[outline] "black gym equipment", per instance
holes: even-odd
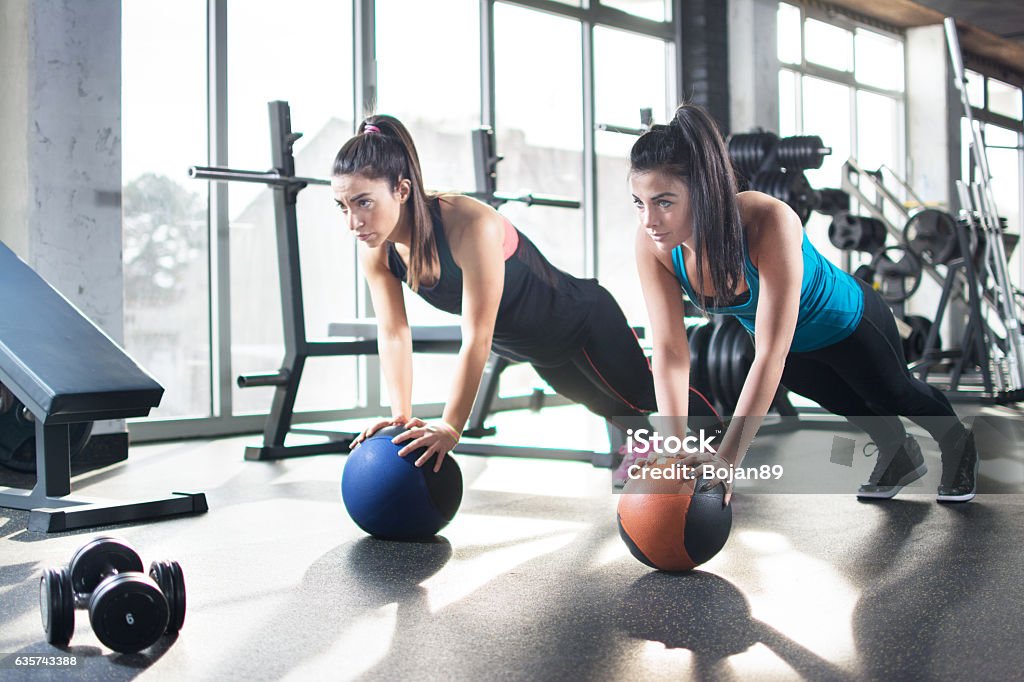
[[[935,336],[931,337],[933,322],[924,316],[916,315],[909,315],[903,319],[912,328],[909,334],[903,341],[904,356],[908,363],[913,363],[930,356],[928,355],[929,345],[929,339],[932,338],[931,345],[933,349],[940,349],[943,345],[936,326]]]
[[[751,179],[750,188],[770,195],[789,205],[797,214],[803,224],[807,224],[811,213],[818,205],[820,201],[818,195],[810,185],[802,171],[798,169],[779,169],[773,170],[760,171]]]
[[[246,460],[265,461],[320,454],[347,453],[355,433],[293,428],[294,405],[306,360],[311,357],[377,354],[376,325],[371,319],[329,325],[328,336],[347,340],[309,341],[306,336],[296,211],[297,194],[308,185],[328,185],[330,180],[295,176],[293,145],[302,135],[291,130],[290,109],[286,101],[273,101],[268,104],[273,168],[267,171],[251,171],[214,167],[191,167],[188,172],[192,178],[228,182],[239,181],[265,184],[273,188],[285,355],[281,368],[273,372],[238,377],[238,387],[273,386],[276,392],[266,421],[262,446],[246,447]],[[565,208],[579,208],[581,203],[572,199],[533,194],[506,194],[496,190],[496,165],[502,158],[496,154],[493,130],[485,127],[473,131],[472,138],[477,189],[467,194],[496,207],[509,202]],[[533,457],[588,461],[600,466],[611,465],[611,453],[547,448],[516,448],[508,446],[462,442],[455,451],[468,454],[507,455],[523,454]],[[497,395],[499,375],[511,362],[493,353],[484,372],[480,390],[464,435],[471,438],[494,434],[494,428],[485,426],[485,420]],[[413,351],[419,353],[457,353],[461,345],[461,328],[452,325],[424,326],[412,326]],[[285,445],[288,433],[305,433],[326,437],[323,441],[311,444]],[[609,423],[608,428],[613,450],[625,442],[625,435]]]
[[[884,246],[887,234],[885,226],[877,219],[865,216],[854,215],[845,210],[836,213],[830,226],[828,232],[830,242],[839,249],[847,251],[852,250],[874,253]]]
[[[779,139],[775,133],[760,131],[733,135],[728,139],[728,149],[730,157],[736,169],[742,173],[749,176],[756,174],[778,145]]]
[[[904,343],[912,371],[947,392],[951,398],[1001,403],[1016,402],[1024,396],[1014,379],[1017,366],[1010,362],[1015,341],[1005,330],[1019,328],[1024,311],[1021,299],[1006,295],[999,278],[1005,275],[1007,256],[1016,245],[1017,236],[1005,233],[1005,221],[988,220],[986,228],[978,213],[963,209],[958,220],[940,210],[925,208],[910,211],[883,181],[882,169],[868,172],[853,158],[843,165],[842,187],[873,218],[879,222],[897,243],[877,250],[870,266],[862,266],[853,274],[870,282],[889,302],[898,318],[903,318],[906,299],[916,291],[925,273],[941,286],[941,295],[929,328],[908,318]],[[943,351],[939,331],[951,300],[961,300],[967,307],[967,318],[957,346]],[[922,207],[924,203],[897,174],[886,169],[912,200]],[[960,204],[970,207],[972,198],[963,190]],[[893,215],[903,219],[902,227],[893,222]],[[909,358],[920,352],[917,360]]]
[[[823,214],[835,216],[843,212],[849,213],[850,209],[850,195],[842,190],[833,188],[823,188],[818,190],[819,200],[819,204],[816,210]]]
[[[951,16],[943,20],[951,60],[954,83],[960,95],[967,130],[971,132],[969,150],[972,163],[972,182],[956,181],[961,217],[965,219],[972,234],[985,243],[981,249],[983,266],[978,270],[991,276],[991,282],[985,281],[981,283],[992,311],[1002,327],[1001,332],[991,328],[987,330],[994,341],[987,348],[992,366],[998,400],[1015,402],[1024,399],[1024,330],[1021,325],[1024,314],[1019,296],[1009,277],[1009,251],[1004,244],[1005,225],[998,214],[990,170],[980,126],[975,125],[973,109],[966,84],[964,64],[955,21]]]
[[[0,341],[0,383],[5,387],[3,403],[9,417],[19,402],[23,406],[17,419],[30,415],[34,430],[36,473],[36,486],[30,491],[0,487],[0,507],[30,511],[28,530],[50,532],[204,512],[208,507],[203,493],[172,493],[171,497],[130,503],[71,497],[70,456],[84,424],[99,420],[145,417],[160,401],[164,389],[114,342],[7,247],[0,242]]]
[[[952,216],[943,211],[932,209],[924,209],[912,215],[906,223],[903,234],[903,241],[914,255],[928,262],[947,265],[959,255],[957,236],[957,225]]]
[[[803,170],[820,169],[826,155],[832,154],[832,149],[824,145],[821,137],[813,135],[805,136],[791,136],[780,140],[776,151],[779,167],[794,170],[798,169]]]
[[[644,107],[640,109],[640,127],[625,126],[617,124],[599,123],[594,126],[597,130],[635,136],[639,136],[647,132],[653,126],[653,108]]]
[[[716,411],[723,415],[733,415],[754,358],[754,345],[750,334],[734,316],[714,316],[709,323],[690,325],[687,329],[691,365],[690,378],[691,386],[699,391],[714,404]],[[783,423],[784,428],[790,428],[797,424],[798,412],[788,399],[788,392],[781,385],[773,401],[772,407],[780,416],[794,418]]]
[[[870,266],[875,276],[875,287],[884,299],[891,304],[904,302],[917,291],[921,283],[923,270],[921,262],[907,247],[896,245],[880,248],[873,257]]]
[[[737,173],[740,186],[771,195],[789,205],[797,213],[803,225],[807,223],[813,210],[834,216],[840,211],[849,209],[849,195],[842,190],[832,188],[816,190],[811,187],[802,171],[820,168],[826,155],[833,153],[817,135],[792,136],[780,139],[776,134],[757,129],[753,132],[731,135],[727,144],[730,158]]]
[[[20,473],[34,473],[36,469],[36,450],[34,418],[29,410],[0,383],[0,393],[7,393],[8,399],[0,398],[0,465]],[[77,422],[69,426],[70,451],[69,456],[72,461],[82,453],[92,434],[93,422]]]
[[[86,544],[75,553],[68,567],[46,569],[40,579],[40,605],[43,627],[49,643],[63,647],[69,644],[74,631],[74,609],[87,609],[94,633],[105,646],[122,653],[134,653],[153,645],[164,635],[176,635],[183,625],[186,607],[185,586],[183,571],[177,561],[153,561],[147,576],[137,552],[125,543],[110,537],[99,537]]]

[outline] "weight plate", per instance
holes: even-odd
[[[714,400],[709,380],[708,355],[709,342],[714,327],[710,324],[704,324],[694,327],[689,339],[691,367],[690,376],[691,386],[699,391],[710,401]]]
[[[17,408],[0,415],[0,465],[21,473],[36,473],[36,453],[35,424],[17,415],[22,408],[19,402]],[[90,440],[94,422],[81,422],[69,425],[70,456],[72,460],[81,454]]]
[[[717,324],[711,334],[707,351],[708,365],[708,378],[712,393],[723,414],[732,414],[726,409],[728,402],[725,398],[728,393],[728,387],[729,381],[727,377],[728,368],[727,364],[728,356],[724,350],[727,346],[730,333],[728,326],[729,318],[725,318]]]
[[[122,653],[134,653],[153,645],[167,629],[169,614],[167,599],[153,580],[144,574],[128,572],[118,574],[103,581],[89,600],[89,613],[94,632],[99,640],[109,648]]]
[[[104,578],[115,573],[134,572],[141,573],[144,569],[143,563],[135,550],[125,543],[112,537],[99,537],[80,548],[73,557],[69,565],[70,575],[74,592],[80,594],[90,594]]]
[[[42,622],[47,641],[51,644],[62,647],[69,644],[74,631],[74,600],[69,573],[65,567],[45,569],[40,579],[40,606]]]
[[[35,424],[27,421],[20,416],[22,407],[21,403],[15,400],[13,405],[7,410],[0,414],[0,464],[12,470],[29,473],[35,471],[35,454],[34,450],[35,436]]]
[[[914,293],[920,285],[922,277],[922,267],[920,261],[908,250],[904,247],[894,245],[878,251],[872,259],[871,266],[876,274],[876,281],[880,282],[879,292],[888,303],[898,303],[906,300]]]
[[[875,273],[869,264],[862,264],[856,268],[852,274],[855,277],[868,284],[873,285]]]
[[[910,335],[903,343],[907,363],[914,362],[924,357],[927,351],[927,340],[933,326],[933,322],[924,316],[910,315],[904,318],[905,322],[910,325],[912,330]],[[937,333],[933,350],[940,350],[942,346],[941,338]]]
[[[955,219],[946,212],[933,209],[924,209],[914,214],[907,222],[904,228],[904,241],[911,252],[916,256],[932,263],[947,264],[959,255],[959,247],[957,239],[957,225]]]
[[[177,561],[161,561],[151,563],[149,575],[157,584],[167,599],[169,610],[169,615],[166,634],[174,634],[181,630],[184,621],[186,607],[185,586],[183,572]]]

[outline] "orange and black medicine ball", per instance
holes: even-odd
[[[630,479],[620,495],[617,514],[619,534],[635,558],[649,566],[664,571],[675,572],[688,571],[710,559],[722,549],[730,533],[732,522],[731,506],[723,506],[725,487],[723,483],[705,485],[710,482],[700,478],[657,478],[650,475],[657,468],[664,474],[675,467],[675,461],[647,465],[647,476]]]

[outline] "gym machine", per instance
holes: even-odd
[[[246,447],[246,460],[265,461],[312,455],[347,452],[356,433],[305,430],[293,428],[294,406],[306,360],[311,357],[373,355],[377,353],[376,324],[371,320],[333,323],[329,327],[327,335],[347,340],[311,340],[306,337],[296,205],[299,192],[308,185],[330,185],[327,179],[296,176],[293,145],[303,134],[291,130],[290,105],[282,100],[268,103],[273,168],[264,172],[220,167],[194,166],[189,169],[189,176],[195,179],[223,182],[244,182],[264,184],[273,189],[279,278],[284,333],[285,355],[280,369],[273,372],[237,377],[238,387],[273,386],[275,390],[272,406],[265,423],[262,445]],[[581,202],[571,199],[530,193],[514,194],[499,192],[496,187],[496,167],[501,158],[495,151],[493,130],[484,126],[472,132],[476,190],[465,193],[496,207],[511,202],[540,206],[578,209]],[[599,466],[611,465],[611,453],[547,448],[526,448],[463,442],[455,449],[459,453],[493,455],[527,455],[531,457],[589,461]],[[508,359],[492,354],[486,367],[479,394],[463,435],[470,437],[493,436],[495,429],[484,424],[497,393],[500,374],[509,364]],[[461,345],[461,329],[455,325],[417,326],[411,328],[414,353],[457,353]],[[311,444],[286,445],[287,434],[304,432],[324,436],[327,440]],[[613,450],[624,442],[624,435],[608,424]]]
[[[1008,361],[1001,370],[998,358],[1006,358],[1012,346],[1012,336],[1000,334],[991,322],[998,320],[1008,329],[1018,327],[1022,309],[1019,300],[1000,298],[998,281],[1006,274],[1006,251],[1015,245],[1015,237],[1005,233],[1002,222],[995,220],[998,230],[980,229],[976,212],[962,209],[960,221],[940,210],[922,207],[924,203],[895,171],[884,169],[920,208],[909,210],[884,181],[883,168],[868,172],[853,157],[843,165],[842,186],[869,216],[837,215],[829,229],[830,241],[840,249],[865,251],[873,254],[870,264],[860,266],[853,274],[874,286],[893,309],[899,321],[905,323],[905,350],[912,369],[923,379],[945,388],[952,396],[998,403],[1017,402],[1022,396],[1019,385],[1011,384]],[[918,289],[925,274],[942,288],[934,319],[904,314],[904,304]],[[967,303],[967,319],[957,348],[943,350],[939,329],[953,299]],[[940,365],[948,371],[948,382],[930,374]],[[964,380],[975,374],[981,384]],[[898,243],[886,246],[889,237]],[[870,187],[873,199],[864,191]]]
[[[31,491],[0,487],[0,508],[30,510],[28,529],[37,532],[53,532],[207,512],[203,493],[173,493],[167,498],[129,502],[71,496],[71,456],[93,421],[147,416],[162,398],[163,388],[113,341],[7,247],[0,242],[0,331],[0,383],[3,387],[0,410],[33,426],[37,482]]]
[[[980,178],[969,186],[961,180],[957,184],[962,218],[973,233],[984,237],[983,262],[987,272],[994,282],[991,292],[996,313],[1005,328],[1005,337],[990,345],[992,370],[996,381],[998,394],[1008,401],[1016,401],[1024,398],[1024,348],[1021,330],[1021,306],[1008,276],[1008,260],[1003,238],[1004,228],[997,211],[987,158],[980,130],[975,124],[965,82],[963,61],[954,19],[949,17],[943,20],[953,67],[954,79],[972,136],[970,147],[972,159]]]

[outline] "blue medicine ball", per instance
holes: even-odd
[[[452,456],[446,456],[438,473],[433,471],[436,461],[433,457],[422,467],[416,467],[415,462],[422,453],[422,448],[402,458],[396,453],[407,444],[392,444],[391,439],[404,432],[404,427],[395,426],[382,429],[365,440],[348,455],[341,482],[342,497],[348,513],[358,526],[369,534],[383,539],[410,540],[431,538],[452,520],[460,504],[463,490],[461,471]]]

